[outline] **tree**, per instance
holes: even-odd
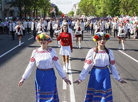
[[[138,6],[137,1],[138,3],[138,0],[120,0],[120,12],[124,14],[125,15],[131,15],[132,17],[133,13],[133,12],[137,12]]]
[[[69,14],[69,16],[74,16],[74,11],[70,11]]]

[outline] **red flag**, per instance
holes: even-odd
[[[63,12],[62,17],[65,17],[64,13]]]

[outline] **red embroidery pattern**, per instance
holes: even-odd
[[[52,48],[47,49],[49,50],[43,51],[38,51],[38,49],[36,49],[36,52],[39,53],[47,53],[53,50],[52,49]]]
[[[84,63],[91,64],[92,62],[92,60],[88,59],[90,60],[86,60],[86,58]]]
[[[58,59],[58,57],[54,56],[53,59],[55,61],[59,60]]]
[[[107,53],[105,49],[104,51],[98,51],[98,53]],[[96,48],[93,48],[93,51],[96,52]],[[108,50],[109,52],[109,49]]]
[[[116,64],[115,63],[115,60],[111,60],[110,63],[112,65]]]
[[[32,62],[36,61],[35,60],[33,56],[30,60]]]

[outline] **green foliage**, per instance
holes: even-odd
[[[79,7],[82,13],[83,13],[87,16],[95,16],[93,15],[99,16],[101,17],[110,15],[113,16],[118,16],[122,14],[125,15],[129,14],[127,15],[133,16],[135,11],[137,15],[138,13],[138,0],[81,0],[79,4]]]
[[[22,10],[23,11],[28,15],[31,15],[32,10],[33,11],[38,12],[36,11],[41,11],[42,9],[44,17],[47,15],[51,15],[50,12],[51,8],[52,9],[51,5],[50,0],[15,0],[15,2],[12,2],[10,3],[12,7],[13,5],[15,8],[15,6],[19,8],[20,10],[21,8],[20,13],[23,14]],[[60,15],[61,11],[60,13],[59,10],[57,6],[54,7],[58,16],[58,12]]]
[[[69,16],[73,16],[74,15],[74,11],[70,11],[69,14]]]

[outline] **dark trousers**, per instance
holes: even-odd
[[[23,35],[25,35],[25,30],[23,30]]]
[[[91,28],[91,35],[94,35],[94,29]]]
[[[81,35],[83,41],[83,30],[82,32],[82,37]]]
[[[31,30],[31,33],[34,37],[34,41],[36,37],[36,30]]]
[[[53,38],[53,36],[54,30],[50,30],[50,37]]]
[[[117,36],[118,30],[116,29],[114,29],[114,37]]]
[[[13,41],[15,38],[14,33],[15,35],[15,31],[10,31],[12,38]]]
[[[29,35],[31,28],[27,28],[28,32]]]
[[[130,40],[130,29],[127,29],[127,36]]]
[[[107,32],[105,33],[109,33],[109,29],[104,30]]]

